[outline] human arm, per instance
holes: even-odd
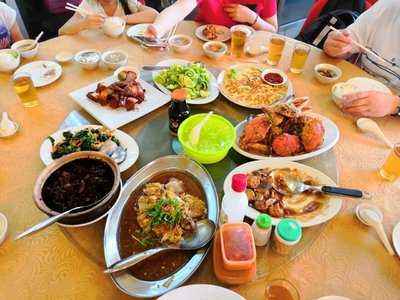
[[[16,21],[12,27],[11,26],[10,33],[12,41],[13,42],[15,42],[23,39],[24,38]]]
[[[83,30],[90,29],[95,29],[100,28],[103,24],[105,20],[105,16],[97,14],[93,14],[82,17],[79,13],[75,13],[59,30],[59,35],[72,35],[77,33]]]
[[[332,57],[341,58],[346,59],[354,53],[354,49],[352,44],[352,40],[349,32],[345,30],[340,32],[332,31],[330,32],[326,41],[325,41],[323,49],[326,54]]]
[[[151,23],[155,20],[158,15],[158,12],[154,9],[150,7],[144,5],[140,5],[138,11],[135,13],[125,16],[125,19],[126,23],[131,24],[147,23]]]

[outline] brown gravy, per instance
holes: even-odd
[[[129,272],[136,278],[147,281],[156,281],[167,277],[174,273],[190,260],[196,251],[173,251],[163,252],[153,256],[129,268]],[[121,225],[119,231],[119,249],[122,257],[126,257],[134,253],[146,250],[139,242],[135,240],[132,236],[140,227],[137,221],[137,201],[142,192],[144,184],[132,193],[123,211],[121,219]],[[185,191],[201,199],[205,199],[205,195],[201,186],[193,176],[187,173],[181,172],[164,172],[154,176],[146,183],[153,182],[167,183],[171,177],[176,178],[184,182],[184,187]]]

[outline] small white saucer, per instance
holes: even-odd
[[[345,297],[339,296],[335,296],[331,295],[333,296],[326,296],[316,299],[319,300],[352,300],[350,299]]]
[[[14,126],[14,130],[11,134],[5,135],[4,136],[1,132],[1,129],[0,132],[0,138],[7,138],[12,136],[16,134],[19,128],[19,124],[15,122],[13,122]]]
[[[396,252],[399,257],[400,255],[400,221],[395,227],[392,234],[392,241]]]
[[[1,213],[0,214],[0,245],[5,239],[7,234],[8,226],[8,221],[5,215]]]
[[[371,204],[364,203],[360,203],[362,204],[357,205],[355,209],[355,213],[358,219],[364,224],[368,226],[370,226],[361,216],[360,211],[363,209],[368,209],[373,211],[378,215],[381,220],[383,219],[383,215],[381,211],[375,206]]]

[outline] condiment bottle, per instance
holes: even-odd
[[[294,246],[299,242],[302,236],[302,230],[301,226],[297,220],[291,219],[282,219],[278,224],[275,229],[274,233],[273,246],[273,250],[277,253],[283,255],[288,255],[291,251]]]
[[[169,125],[170,133],[174,136],[176,136],[180,125],[185,119],[189,117],[190,113],[190,109],[186,102],[187,97],[187,93],[186,89],[182,88],[183,89],[178,89],[173,91],[171,95],[171,103],[168,111],[169,115]]]
[[[234,223],[243,222],[248,205],[248,198],[246,193],[247,183],[247,174],[234,174],[232,177],[231,188],[224,196],[222,200],[221,209],[220,220],[220,224],[229,223]]]
[[[252,226],[252,230],[255,242],[255,245],[261,247],[261,246],[265,246],[268,242],[270,238],[272,227],[272,220],[270,216],[266,214],[259,214],[256,219],[253,223]]]

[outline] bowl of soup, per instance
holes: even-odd
[[[227,45],[221,42],[215,41],[208,41],[210,42],[206,42],[203,46],[203,50],[206,56],[212,59],[218,59],[222,57],[227,51]]]
[[[83,69],[88,70],[93,70],[97,68],[99,64],[101,57],[100,53],[96,50],[84,50],[79,52],[75,55],[74,59]]]
[[[172,50],[179,53],[183,53],[189,50],[191,46],[193,41],[192,38],[186,35],[180,34],[176,35],[173,35],[173,36],[169,38],[168,43]]]
[[[104,53],[103,54],[101,58],[102,61],[106,67],[112,70],[115,70],[121,67],[126,65],[128,61],[128,56],[125,52],[118,50],[112,50]]]
[[[23,39],[12,44],[11,49],[15,50],[19,52],[23,58],[30,59],[34,58],[37,54],[39,50],[39,43],[34,43],[36,42],[32,39]]]
[[[18,51],[10,49],[4,49],[0,50],[0,72],[11,72],[15,70],[20,64],[20,57],[21,57]]]

